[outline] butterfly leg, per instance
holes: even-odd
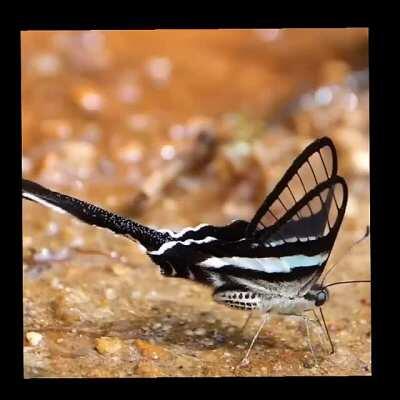
[[[322,347],[324,348],[326,345],[326,335],[327,335],[319,319],[317,314],[316,314],[315,310],[312,310],[313,313],[315,317],[315,320],[309,320],[311,321],[316,324],[317,324],[319,328],[318,333],[319,340]]]
[[[248,316],[247,315],[246,320],[244,324],[240,330],[241,335],[242,334],[247,326],[249,322],[253,315],[253,312],[250,312]]]
[[[235,370],[241,367],[247,366],[249,363],[249,356],[252,349],[256,340],[268,319],[269,315],[268,313],[265,313],[262,318],[261,322],[257,331],[253,338],[247,351],[244,357],[241,361],[237,366]]]
[[[311,336],[310,332],[309,321],[311,321],[308,317],[304,316],[302,316],[303,319],[305,324],[307,336],[307,340],[310,351],[314,360],[316,366],[318,366],[318,362],[312,345]]]

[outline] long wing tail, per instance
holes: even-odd
[[[142,225],[131,220],[70,196],[59,193],[48,189],[34,182],[22,178],[22,194],[23,198],[36,202],[51,208],[56,211],[69,214],[88,224],[103,228],[108,229],[117,234],[129,236],[131,238],[140,242],[148,250],[157,250],[168,238],[168,234],[162,233]]]

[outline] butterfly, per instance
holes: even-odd
[[[117,234],[126,236],[144,246],[147,254],[165,277],[184,278],[213,287],[213,300],[227,306],[247,311],[260,310],[264,316],[264,324],[269,314],[298,315],[322,306],[329,298],[328,289],[318,282],[327,263],[344,217],[348,198],[348,189],[344,178],[338,175],[338,165],[336,149],[330,138],[324,137],[313,141],[294,161],[250,221],[235,220],[225,226],[204,224],[175,231],[147,227],[137,222],[75,198],[48,189],[32,181],[22,179],[22,197],[76,217],[85,223],[108,229]],[[246,359],[262,325],[249,348]]]

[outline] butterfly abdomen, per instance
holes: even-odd
[[[234,308],[245,310],[253,310],[260,309],[262,304],[261,300],[261,296],[257,293],[248,291],[226,290],[216,291],[214,294],[214,299],[217,303],[221,303],[227,306]]]

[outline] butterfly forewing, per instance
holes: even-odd
[[[247,236],[249,237],[257,235],[257,231],[262,231],[266,228],[271,227],[284,216],[287,212],[295,207],[304,197],[309,192],[321,183],[330,179],[336,175],[337,171],[337,161],[336,152],[333,144],[329,138],[323,138],[314,142],[306,148],[294,162],[280,181],[256,213],[247,230]],[[295,222],[311,216],[314,214],[312,207],[318,208],[318,205],[312,203],[297,211],[293,218]],[[331,199],[328,196],[326,200],[328,204]]]

